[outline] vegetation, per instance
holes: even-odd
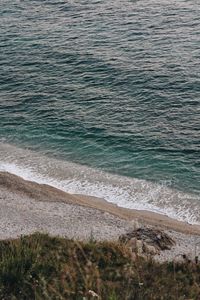
[[[159,264],[150,259],[146,260],[132,255],[126,245],[121,243],[105,242],[96,242],[92,240],[86,243],[58,238],[53,238],[43,234],[33,234],[16,240],[6,241],[0,241],[0,299],[11,300],[18,299],[22,300],[69,299],[81,300],[98,299],[113,300],[140,299],[144,300],[157,299],[200,299],[200,265],[193,263],[176,264],[170,263]]]

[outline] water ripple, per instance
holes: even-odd
[[[200,48],[199,40],[200,24],[200,5],[196,0],[187,1],[164,0],[160,2],[153,0],[123,1],[115,0],[107,1],[103,0],[59,1],[26,0],[22,1],[1,0],[0,8],[0,137],[12,143],[38,150],[61,158],[119,174],[154,181],[167,180],[171,182],[173,187],[195,193],[199,193],[200,171]]]

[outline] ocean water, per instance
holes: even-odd
[[[200,31],[200,2],[195,0],[136,0],[89,0],[70,1],[42,0],[0,0],[0,170],[6,170],[28,179],[51,184],[69,192],[95,195],[126,207],[157,211],[191,223],[200,223]]]

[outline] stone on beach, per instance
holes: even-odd
[[[160,251],[166,250],[170,250],[175,244],[174,240],[167,234],[163,231],[154,228],[146,227],[145,228],[141,227],[124,234],[119,237],[119,241],[124,243],[130,246],[131,250],[139,255],[143,256],[144,255],[154,255],[159,254]]]

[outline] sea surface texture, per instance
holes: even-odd
[[[194,223],[200,223],[200,35],[200,2],[196,0],[131,0],[76,0],[72,1],[40,0],[0,0],[0,169],[9,171],[33,180],[49,183],[71,192],[96,195],[123,206],[158,211],[179,219]]]

